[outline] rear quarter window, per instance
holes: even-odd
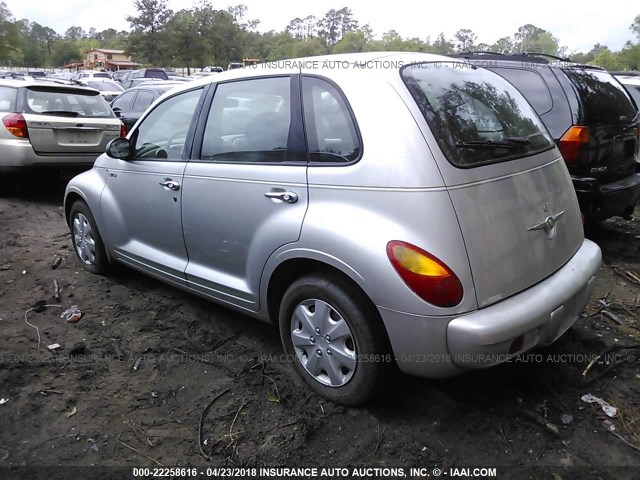
[[[634,100],[637,107],[640,108],[640,85],[636,85],[624,84],[625,87],[631,96]]]
[[[534,108],[538,115],[542,115],[550,111],[553,106],[552,98],[548,86],[538,72],[514,68],[491,68],[491,70],[503,77],[516,87]]]
[[[542,122],[530,105],[515,87],[495,73],[458,62],[426,62],[404,66],[401,70],[401,76],[425,118],[446,158],[456,167],[471,167],[516,159],[552,148],[554,144]]]
[[[15,88],[2,86],[0,89],[0,112],[11,112],[15,110],[15,103],[17,91]]]

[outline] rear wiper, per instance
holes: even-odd
[[[513,148],[517,145],[521,146],[530,143],[529,139],[525,137],[506,137],[501,141],[483,140],[479,140],[463,142],[456,144],[456,147],[461,148],[504,148],[509,149]]]
[[[456,147],[461,148],[479,149],[484,148],[502,148],[511,149],[515,147],[514,143],[502,142],[498,142],[486,140],[477,140],[475,141],[471,141],[463,142],[456,144]]]
[[[38,112],[41,114],[48,115],[63,116],[72,117],[76,117],[78,116],[78,112],[72,111],[67,111],[61,110],[63,111],[44,111]]]

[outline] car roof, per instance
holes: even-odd
[[[505,54],[496,52],[476,51],[474,52],[464,52],[452,56],[456,58],[462,58],[470,60],[487,60],[503,62],[518,62],[524,64],[539,64],[546,65],[550,67],[571,68],[579,68],[595,70],[604,70],[603,68],[593,65],[579,63],[563,57],[537,52],[528,52]]]
[[[180,91],[186,91],[198,86],[238,79],[288,74],[322,72],[326,74],[334,70],[353,68],[358,71],[367,70],[382,75],[389,75],[389,72],[397,72],[402,65],[419,62],[452,62],[453,58],[429,53],[409,52],[361,52],[357,53],[338,54],[296,58],[270,62],[265,62],[225,71],[214,75],[208,75],[186,82],[179,86]],[[370,68],[356,68],[356,64],[361,65],[367,64]],[[384,65],[391,65],[399,68],[389,68]],[[383,62],[374,64],[370,62]]]
[[[636,76],[628,75],[614,75],[615,77],[620,83],[629,85],[640,86],[640,77]]]
[[[166,91],[176,87],[184,85],[185,82],[177,82],[166,81],[162,82],[155,82],[143,83],[139,85],[134,86],[124,91],[135,91],[144,89],[151,90],[159,90]]]

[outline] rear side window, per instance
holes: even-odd
[[[564,69],[563,71],[571,81],[579,97],[582,109],[579,118],[580,123],[587,125],[598,125],[627,123],[633,120],[636,115],[636,110],[626,91],[608,72],[594,70]]]
[[[134,103],[133,107],[133,111],[140,112],[144,112],[152,103],[154,99],[153,93],[149,91],[140,91]]]
[[[636,85],[633,85],[625,84],[625,86],[630,95],[631,95],[635,102],[637,107],[640,108],[640,86]]]
[[[551,94],[545,82],[539,73],[533,71],[513,68],[492,68],[491,70],[503,77],[516,87],[531,104],[538,114],[542,115],[550,111],[553,105]]]
[[[112,108],[119,111],[128,112],[132,110],[133,101],[136,95],[136,92],[125,92],[115,99],[112,103]]]
[[[355,125],[344,99],[338,90],[330,83],[325,80],[314,77],[303,77],[302,81],[303,97],[303,103],[310,161],[315,162],[348,162],[356,160],[360,154],[361,148]]]
[[[425,118],[445,156],[454,165],[460,167],[470,167],[510,160],[537,153],[552,148],[554,144],[538,116],[516,88],[495,73],[456,62],[428,62],[408,65],[402,68],[400,74]]]
[[[114,115],[108,104],[98,92],[61,89],[52,89],[45,87],[33,87],[27,89],[26,100],[25,113],[34,113],[54,115],[64,115],[82,117],[113,117]]]
[[[290,105],[290,77],[274,77],[218,84],[208,117],[203,138],[201,159],[219,162],[287,162],[287,147],[291,120]]]
[[[0,112],[11,112],[15,110],[15,102],[17,90],[11,87],[0,87]]]

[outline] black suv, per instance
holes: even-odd
[[[473,65],[486,68],[500,75],[516,87],[530,103],[546,126],[559,148],[571,175],[581,208],[586,220],[594,222],[618,215],[628,219],[633,215],[634,208],[640,197],[639,115],[637,106],[617,79],[601,68],[574,63],[566,59],[537,53],[529,53],[505,55],[487,52],[472,52],[456,56]]]
[[[165,70],[160,68],[144,68],[137,70],[131,71],[126,77],[121,79],[121,83],[124,88],[127,89],[137,85],[137,84],[151,79],[158,80],[168,80],[168,76]]]

